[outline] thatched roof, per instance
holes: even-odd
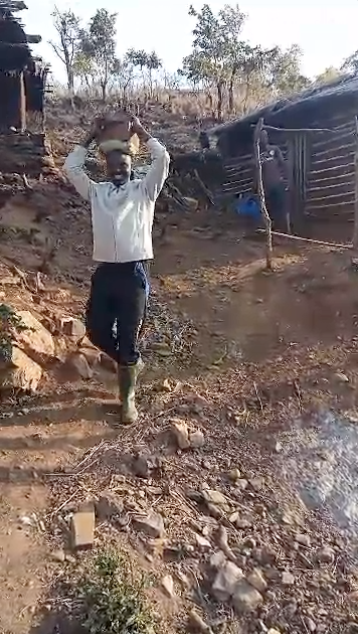
[[[264,107],[240,119],[216,127],[208,132],[220,138],[228,132],[232,134],[245,134],[262,116],[266,125],[295,128],[306,127],[324,127],[332,115],[337,113],[341,109],[358,111],[358,76],[346,75],[324,85],[308,89],[288,99],[282,99]]]

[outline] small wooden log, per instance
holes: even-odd
[[[266,231],[266,261],[267,269],[272,270],[272,256],[273,252],[272,239],[272,224],[271,219],[267,210],[265,196],[262,171],[262,165],[260,153],[260,138],[264,125],[264,119],[260,118],[255,128],[254,139],[254,154],[257,177],[258,190],[261,213],[264,220]]]

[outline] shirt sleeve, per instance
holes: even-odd
[[[166,149],[157,139],[152,138],[148,141],[147,146],[151,155],[152,162],[148,172],[142,182],[143,187],[146,195],[151,201],[155,202],[159,195],[169,174],[170,156]]]
[[[87,154],[86,148],[82,146],[76,146],[74,150],[69,154],[65,161],[64,168],[66,174],[69,180],[79,194],[86,200],[90,200],[91,190],[94,185],[94,183],[87,175],[84,170],[84,166]]]

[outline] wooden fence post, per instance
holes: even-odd
[[[254,149],[255,165],[257,177],[258,191],[261,214],[264,220],[266,231],[266,261],[267,269],[272,270],[272,255],[273,251],[272,240],[272,223],[266,205],[265,195],[262,172],[262,165],[260,153],[260,139],[264,124],[264,119],[260,118],[256,126],[254,134]]]
[[[358,249],[358,119],[355,115],[355,205],[354,224],[354,228],[352,241],[355,254],[357,255]]]

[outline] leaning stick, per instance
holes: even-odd
[[[272,270],[272,253],[273,249],[272,242],[272,224],[271,219],[267,210],[264,189],[262,171],[262,166],[260,154],[260,136],[264,126],[264,119],[260,118],[256,126],[254,136],[254,153],[258,184],[258,190],[261,213],[263,217],[266,229],[266,261],[267,269]]]

